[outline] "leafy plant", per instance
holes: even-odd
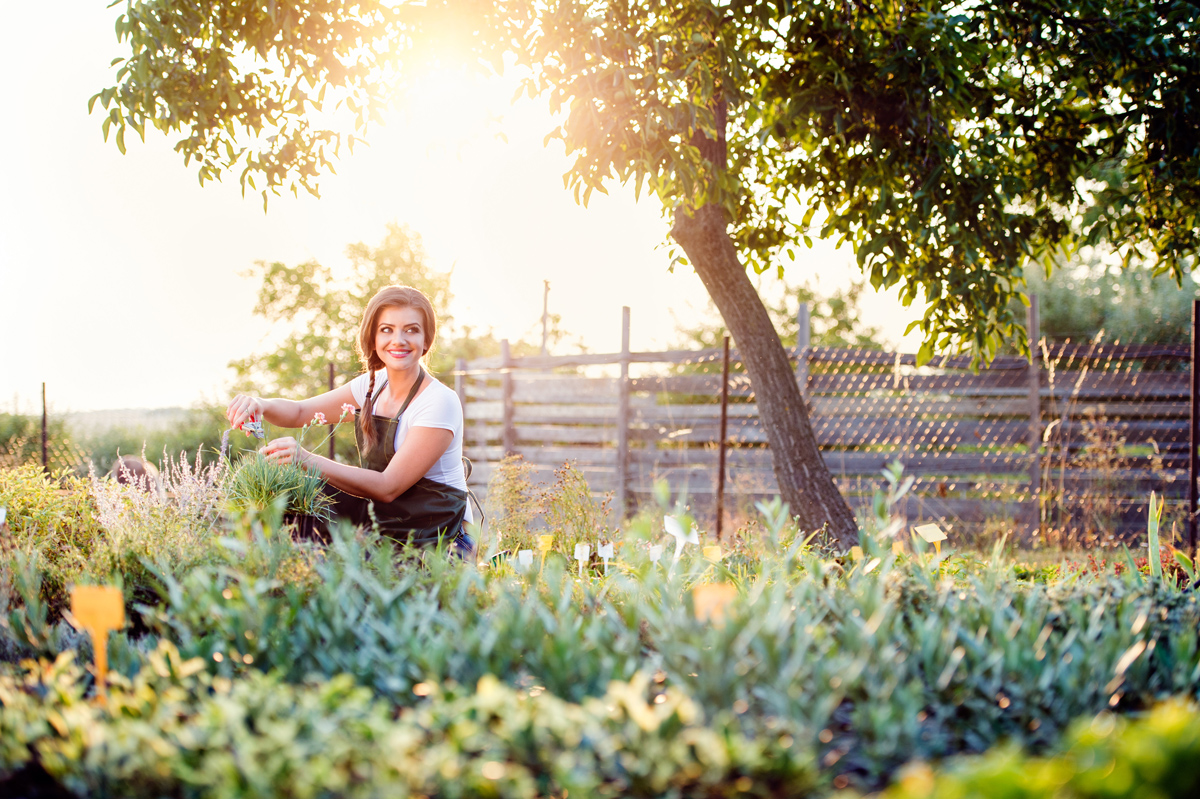
[[[324,491],[325,482],[320,474],[299,464],[274,462],[257,453],[243,455],[230,470],[224,486],[228,504],[232,510],[244,512],[264,512],[281,500],[286,513],[311,516],[326,520],[330,518],[332,501]]]

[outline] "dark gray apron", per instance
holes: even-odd
[[[327,490],[334,502],[332,511],[334,518],[347,519],[359,527],[373,524],[368,506],[373,505],[375,518],[381,532],[399,542],[422,546],[433,546],[441,538],[454,545],[460,557],[471,551],[472,544],[463,527],[467,504],[467,492],[457,488],[423,477],[401,495],[390,502],[368,500],[334,489]],[[377,440],[376,446],[364,457],[365,445],[361,427],[357,422],[360,411],[355,413],[355,432],[361,467],[382,473],[396,453],[395,436],[398,421],[415,396],[426,376],[421,369],[418,379],[397,414],[390,418],[372,414]],[[386,386],[386,379],[375,396],[380,395]]]

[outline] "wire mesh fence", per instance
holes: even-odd
[[[973,372],[968,357],[945,357],[920,367],[911,353],[797,347],[792,355],[824,461],[853,509],[863,508],[881,484],[883,467],[898,460],[916,481],[903,509],[910,521],[935,520],[955,531],[962,542],[1013,532],[1024,542],[1093,546],[1113,544],[1144,527],[1150,490],[1165,494],[1169,504],[1163,531],[1181,533],[1185,511],[1189,399],[1188,348],[1096,343],[1041,343],[1035,359],[999,356],[986,368]],[[633,509],[650,498],[655,481],[666,480],[675,496],[686,493],[698,514],[711,513],[717,478],[721,350],[698,350],[460,362],[459,388],[467,417],[466,453],[480,464],[472,481],[484,492],[496,463],[510,452],[521,456],[544,478],[565,461],[573,462],[597,492],[624,495]],[[749,514],[755,502],[776,492],[771,455],[751,384],[735,352],[728,387],[725,485],[730,515]],[[622,364],[629,377],[614,374]],[[628,444],[618,447],[622,429]]]

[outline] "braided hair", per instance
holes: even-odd
[[[436,332],[436,318],[432,304],[428,297],[415,287],[387,286],[378,291],[367,304],[361,321],[357,344],[358,355],[365,371],[369,374],[369,383],[366,397],[362,405],[358,420],[364,444],[363,456],[370,452],[378,443],[377,433],[372,419],[375,400],[374,393],[377,371],[385,365],[376,352],[375,342],[378,317],[386,307],[417,308],[425,318],[423,329],[425,338],[422,361],[426,361],[432,349]]]

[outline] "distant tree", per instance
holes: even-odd
[[[349,281],[337,282],[329,269],[313,260],[293,267],[279,262],[259,262],[254,272],[263,278],[254,312],[275,325],[283,339],[277,348],[232,362],[238,387],[278,396],[297,398],[312,396],[328,388],[327,365],[333,362],[339,383],[362,370],[355,348],[360,318],[368,300],[383,286],[395,284],[417,287],[428,295],[438,315],[439,326],[448,331],[452,329],[450,275],[429,269],[419,237],[404,226],[391,223],[381,244],[373,248],[361,243],[350,245],[346,251],[353,267]],[[436,373],[453,368],[453,357],[443,349],[435,348],[430,366]]]
[[[796,287],[780,276],[777,284],[764,291],[760,277],[759,291],[782,344],[786,347],[795,347],[798,341],[798,312],[800,303],[807,303],[810,309],[811,345],[820,347],[884,349],[880,328],[866,323],[862,318],[860,302],[866,286],[864,281],[852,281],[848,287],[835,289],[832,293],[826,294],[806,283]],[[714,308],[710,313],[694,325],[677,325],[678,344],[682,347],[720,348],[728,331]]]
[[[1169,280],[1154,277],[1148,269],[1124,269],[1101,251],[1093,251],[1083,258],[1069,262],[1060,260],[1048,278],[1043,271],[1031,270],[1028,279],[1028,292],[1039,296],[1040,334],[1052,341],[1089,341],[1103,331],[1103,341],[1135,344],[1150,343],[1166,344],[1190,342],[1192,301],[1200,295],[1200,287],[1190,273],[1183,275],[1181,287]]]
[[[438,335],[430,360],[430,371],[449,385],[453,383],[452,371],[458,358],[472,359],[500,355],[501,343],[492,329],[458,324],[450,311],[453,297],[450,286],[451,275],[429,269],[419,236],[402,225],[391,223],[377,248],[358,243],[346,247],[353,271],[348,281],[336,281],[328,268],[312,260],[292,267],[279,262],[259,262],[254,272],[263,278],[254,312],[274,324],[281,342],[275,349],[232,362],[238,389],[298,399],[328,390],[328,363],[333,363],[338,384],[362,370],[356,350],[359,321],[369,299],[384,285],[409,285],[420,289],[429,296],[438,316]],[[540,352],[540,324],[535,345],[530,334],[510,343],[510,352],[516,357]],[[550,314],[549,335],[550,345],[560,345],[570,337],[563,329],[560,315]]]

